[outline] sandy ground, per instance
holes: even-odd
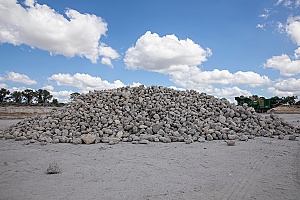
[[[260,137],[247,142],[237,141],[235,146],[230,147],[223,141],[214,141],[202,143],[193,143],[189,145],[182,143],[151,143],[147,145],[139,144],[122,143],[111,146],[102,143],[89,145],[55,144],[42,145],[38,143],[27,145],[11,140],[0,140],[0,199],[14,200],[66,199],[184,199],[196,199],[217,200],[221,199],[254,200],[300,200],[300,141],[290,141],[287,136],[284,140]],[[57,162],[61,169],[61,173],[51,175],[46,173],[47,168],[53,161]],[[299,125],[300,115],[280,115],[296,125]],[[0,120],[0,129],[18,121]]]

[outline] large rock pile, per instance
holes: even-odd
[[[236,139],[245,140],[250,139],[256,136],[263,136],[272,137],[276,135],[281,136],[295,133],[296,129],[291,125],[274,115],[263,117],[255,113],[252,108],[245,106],[237,106],[229,102],[225,99],[219,99],[207,94],[194,91],[181,91],[163,87],[152,86],[150,87],[138,86],[140,87],[125,87],[116,89],[92,92],[79,96],[75,101],[70,103],[63,108],[47,115],[43,115],[33,118],[29,118],[6,130],[0,136],[6,139],[25,140],[32,142],[39,141],[45,143],[73,143],[77,144],[84,143],[88,144],[92,143],[103,142],[114,144],[118,143],[119,141],[146,144],[150,141],[173,142],[183,142],[190,143],[195,141],[216,140],[231,140]]]

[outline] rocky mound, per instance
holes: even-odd
[[[6,139],[27,140],[27,143],[38,141],[46,143],[85,143],[87,144],[101,142],[106,142],[112,144],[118,143],[119,141],[146,144],[150,141],[173,142],[183,142],[190,143],[196,141],[237,139],[246,140],[258,136],[265,136],[272,137],[275,135],[282,136],[295,133],[296,129],[291,125],[274,115],[263,117],[255,113],[254,109],[246,106],[237,106],[229,102],[225,99],[219,99],[207,94],[194,91],[181,91],[163,87],[153,86],[149,87],[140,86],[131,88],[127,87],[109,90],[91,92],[80,96],[74,101],[64,107],[49,114],[27,119],[4,131],[1,136]]]

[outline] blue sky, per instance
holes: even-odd
[[[242,95],[247,96],[256,94],[268,97],[275,96],[300,95],[300,0],[233,0],[229,1],[163,0],[140,1],[136,0],[90,0],[86,1],[72,0],[26,0],[0,0],[0,86],[10,90],[38,89],[43,88],[48,90],[60,101],[67,101],[71,92],[85,93],[90,91],[143,84],[147,86],[159,85],[181,89],[191,89],[226,98],[234,102],[233,97]]]

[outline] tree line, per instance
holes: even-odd
[[[1,87],[0,94],[0,102],[3,106],[3,104],[14,105],[32,105],[53,106],[59,106],[63,105],[63,103],[59,103],[58,100],[51,95],[50,92],[44,89],[33,90],[31,89],[26,89],[23,91],[15,91],[11,93],[8,89],[2,88]]]

